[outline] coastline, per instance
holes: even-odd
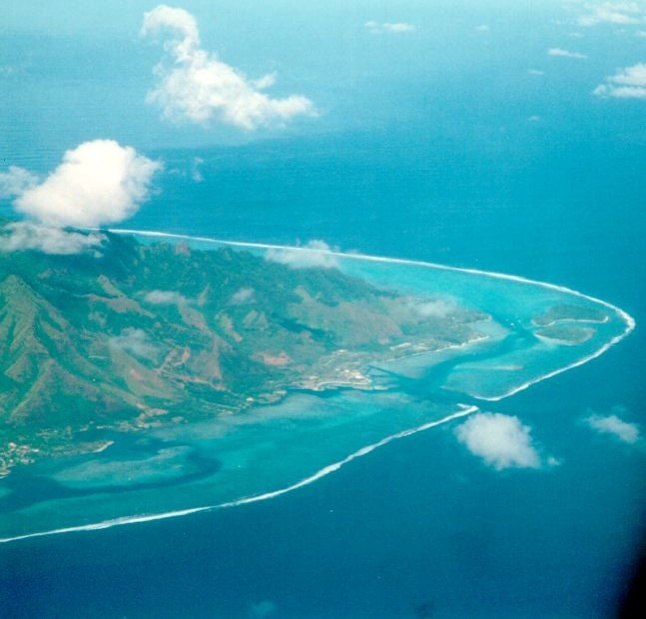
[[[463,268],[422,261],[350,253],[328,250],[315,250],[318,252],[341,258],[366,261],[416,266],[453,272],[465,273],[484,276],[496,279],[532,285],[567,294],[601,305],[615,313],[625,323],[625,329],[594,352],[568,365],[538,377],[511,389],[499,396],[479,397],[483,401],[496,402],[525,390],[533,385],[580,366],[598,357],[627,337],[636,327],[636,320],[625,311],[609,302],[561,285],[534,280],[520,276],[469,268]],[[270,250],[287,249],[302,252],[312,252],[308,247],[292,247],[269,244],[218,240],[213,238],[154,231],[115,228],[108,231],[117,234],[126,234],[196,241],[241,248]]]
[[[34,538],[69,533],[95,531],[119,526],[149,522],[185,516],[220,509],[230,508],[275,498],[308,485],[340,469],[346,464],[371,452],[395,440],[407,437],[471,414],[479,410],[478,406],[458,404],[461,410],[438,420],[433,421],[390,435],[373,444],[362,447],[341,460],[326,466],[313,474],[287,487],[261,494],[247,497],[224,503],[156,514],[146,514],[121,517],[87,525],[82,525],[32,533],[4,538],[0,538],[0,543],[9,543]]]
[[[627,325],[626,336],[636,327],[636,321],[632,316],[620,308],[608,302],[567,287],[556,284],[534,280],[520,276],[490,271],[468,268],[457,267],[429,262],[397,258],[375,256],[356,253],[347,253],[330,250],[316,250],[317,252],[337,257],[358,260],[396,264],[411,265],[448,271],[475,274],[520,283],[536,285],[548,289],[570,294],[604,306],[619,315]],[[219,240],[214,238],[153,231],[117,228],[109,228],[108,231],[117,234],[126,234],[196,241],[241,248],[273,250],[287,249],[302,252],[311,252],[312,249],[305,247],[296,247],[238,241]]]
[[[441,419],[399,432],[357,450],[341,460],[328,465],[309,476],[289,486],[257,495],[243,497],[229,502],[155,514],[146,514],[125,516],[90,524],[37,532],[0,539],[0,543],[4,543],[57,534],[104,529],[127,524],[133,524],[178,517],[214,510],[240,506],[277,497],[310,484],[339,469],[346,464],[375,450],[397,439],[406,437],[465,416],[479,410],[475,405],[458,404],[461,410]],[[498,396],[482,397],[474,396],[479,400],[496,402],[524,390],[537,383],[582,365],[598,357],[623,339],[635,329],[636,322],[629,314],[610,303],[559,285],[532,280],[518,276],[472,269],[454,267],[419,261],[326,251],[330,255],[355,260],[416,266],[447,271],[479,275],[497,279],[533,285],[578,297],[603,306],[615,313],[624,323],[624,330],[591,353],[570,364],[537,377],[513,388]],[[112,233],[198,241],[233,247],[255,249],[285,249],[285,246],[217,240],[210,238],[150,231],[111,229]],[[489,338],[485,337],[440,349],[436,352],[454,348],[460,348]],[[288,249],[307,252],[309,248],[297,247]]]

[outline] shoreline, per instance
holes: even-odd
[[[391,442],[471,414],[480,408],[475,405],[458,404],[461,410],[441,419],[388,436],[373,444],[363,447],[344,458],[287,487],[257,495],[244,497],[224,503],[162,513],[120,517],[96,523],[38,532],[0,539],[0,543],[4,543],[57,534],[96,530],[171,518],[244,505],[277,497],[310,484],[340,469],[346,464]],[[467,268],[454,267],[429,262],[320,250],[316,250],[329,255],[348,259],[415,266],[484,276],[496,279],[533,285],[571,295],[599,304],[615,313],[625,324],[624,330],[592,353],[568,365],[538,377],[511,389],[499,396],[475,398],[483,401],[496,402],[522,391],[533,385],[580,366],[600,356],[631,333],[636,327],[636,320],[626,312],[613,304],[560,285],[533,280],[519,276]],[[313,251],[305,247],[292,247],[267,244],[217,240],[212,238],[161,232],[124,229],[107,229],[113,233],[197,241],[232,247],[255,249],[287,249],[304,252]],[[446,348],[462,347],[474,343],[470,341]]]
[[[606,324],[610,321],[607,315],[602,320],[588,319],[562,318],[556,319],[544,324],[540,324],[535,321],[535,319],[532,319],[532,323],[535,328],[546,328],[551,326],[558,325],[564,323],[571,323],[594,324]]]
[[[533,385],[580,366],[600,356],[612,347],[627,337],[636,327],[636,320],[629,314],[620,308],[606,301],[561,285],[534,280],[520,276],[469,268],[456,267],[429,262],[397,258],[383,257],[327,250],[315,250],[322,253],[337,257],[374,262],[417,266],[447,271],[486,276],[496,279],[538,286],[546,289],[568,294],[599,304],[615,313],[625,324],[624,331],[599,348],[597,351],[570,364],[515,387],[499,396],[482,397],[476,398],[485,401],[496,402],[525,390]],[[260,249],[287,249],[304,252],[313,251],[306,247],[293,247],[269,244],[234,241],[225,241],[211,238],[155,231],[112,228],[107,231],[117,234],[125,234],[196,241],[241,248]]]
[[[618,314],[627,324],[626,335],[636,328],[636,321],[632,316],[620,308],[608,302],[561,285],[529,279],[521,276],[469,268],[457,267],[424,261],[367,255],[356,253],[347,253],[330,250],[317,250],[317,252],[341,258],[398,264],[411,265],[448,271],[481,275],[504,280],[535,285],[552,290],[567,293],[600,304]],[[203,242],[229,246],[253,249],[287,249],[302,252],[313,252],[311,248],[247,242],[219,240],[209,237],[143,230],[116,228],[108,228],[107,231],[117,234],[125,234],[198,241]]]
[[[462,404],[457,405],[462,409],[438,420],[432,421],[388,436],[373,444],[360,448],[343,459],[329,465],[289,486],[262,494],[249,496],[219,504],[161,513],[135,516],[125,516],[86,525],[81,525],[20,535],[6,538],[0,538],[0,543],[9,543],[33,538],[77,532],[88,532],[126,525],[143,523],[185,516],[193,514],[240,506],[270,499],[283,495],[312,483],[340,469],[346,464],[371,452],[395,440],[409,436],[469,415],[480,409],[474,405],[469,406]]]
[[[634,324],[633,326],[610,340],[596,351],[570,364],[547,373],[510,390],[499,396],[489,397],[477,397],[481,400],[495,402],[525,390],[533,385],[583,365],[588,362],[601,356],[611,348],[622,340],[634,329]]]

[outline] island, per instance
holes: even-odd
[[[200,421],[220,415],[242,414],[252,405],[277,402],[290,390],[377,389],[381,386],[367,371],[375,363],[460,345],[486,337],[476,328],[488,315],[456,306],[439,306],[433,297],[404,295],[376,287],[359,278],[345,275],[336,268],[297,268],[225,246],[211,251],[192,249],[188,243],[155,242],[144,244],[130,236],[107,233],[100,251],[78,255],[47,255],[33,250],[0,254],[0,475],[7,475],[13,467],[47,457],[100,451],[109,443],[89,439],[90,430],[105,429],[128,431]]]
[[[273,498],[316,481],[391,441],[456,421],[481,409],[491,411],[496,402],[598,357],[625,337],[636,325],[630,316],[612,304],[560,286],[514,276],[408,260],[335,252],[318,242],[291,248],[143,231],[99,231],[103,242],[75,255],[50,255],[34,250],[0,251],[0,542],[170,518]]]

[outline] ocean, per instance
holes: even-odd
[[[283,245],[319,239],[340,250],[512,274],[565,286],[616,305],[637,319],[635,332],[600,357],[503,400],[481,404],[483,411],[517,416],[560,465],[544,469],[492,469],[457,442],[451,422],[389,443],[309,485],[266,501],[171,519],[0,543],[0,617],[11,619],[239,619],[261,617],[291,619],[446,618],[493,619],[614,617],[629,584],[644,541],[644,438],[634,446],[594,432],[582,421],[591,414],[617,415],[644,428],[646,281],[643,102],[625,100],[619,113],[611,101],[590,100],[589,90],[624,60],[620,46],[613,45],[591,81],[558,73],[544,90],[524,84],[512,93],[506,76],[534,66],[532,55],[508,58],[505,44],[487,52],[483,74],[499,76],[487,87],[462,53],[456,69],[470,85],[448,74],[450,58],[422,78],[414,75],[422,60],[407,69],[405,53],[391,50],[398,73],[385,75],[387,85],[344,65],[334,93],[344,102],[321,116],[323,128],[265,135],[257,139],[215,139],[166,127],[156,141],[157,117],[139,110],[142,98],[136,72],[150,69],[158,53],[149,49],[127,66],[133,42],[126,38],[120,62],[90,62],[107,54],[107,42],[82,43],[91,53],[72,81],[55,53],[62,45],[54,39],[25,38],[19,46],[5,35],[1,52],[8,63],[28,49],[44,63],[21,87],[11,82],[0,104],[2,169],[18,164],[42,173],[57,165],[64,150],[93,137],[113,137],[165,162],[151,199],[125,225],[129,228]],[[294,61],[297,87],[312,85],[304,79],[314,54]],[[71,109],[80,101],[87,102],[86,117],[52,112]],[[542,30],[530,43],[544,56],[548,37]],[[104,105],[117,85],[121,89],[111,108]],[[240,51],[231,34],[229,56]],[[0,214],[10,213],[9,201],[3,201]],[[132,108],[134,120],[121,120]],[[320,70],[332,75],[337,65]],[[526,121],[535,112],[541,121]]]

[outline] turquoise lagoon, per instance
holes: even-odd
[[[0,482],[0,541],[7,542],[34,536],[104,528],[181,516],[269,499],[307,485],[390,442],[444,424],[458,424],[460,419],[537,383],[596,358],[626,336],[634,327],[634,319],[611,304],[563,287],[513,276],[411,261],[323,251],[339,270],[384,288],[484,312],[490,317],[475,325],[482,338],[429,353],[415,354],[365,369],[373,381],[374,390],[340,388],[318,391],[291,391],[281,402],[206,422],[128,434],[112,432],[101,435],[113,443],[101,453],[51,460],[17,472]],[[188,242],[198,249],[213,249],[224,245],[262,255],[269,251],[309,252],[307,247],[289,248],[139,231],[139,241]],[[557,326],[567,337],[546,337],[544,316],[551,316],[548,327]]]

